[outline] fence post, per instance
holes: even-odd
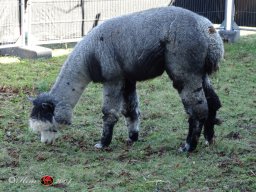
[[[21,46],[25,46],[26,45],[25,34],[25,0],[21,0],[20,3],[21,1],[20,5],[21,15]]]
[[[232,26],[234,18],[234,0],[226,0],[225,17],[225,29],[229,31],[232,30]]]
[[[234,15],[235,11],[234,0],[226,0],[225,5],[225,19],[222,25],[223,30],[220,30],[219,32],[222,38],[225,42],[234,42],[238,40],[240,36],[240,32],[239,28],[236,24],[234,20]]]
[[[26,17],[27,34],[27,45],[30,46],[32,45],[32,41],[31,28],[32,23],[31,18],[32,14],[31,13],[32,9],[31,11],[32,7],[31,9],[32,4],[31,0],[30,0],[28,1],[27,2]]]

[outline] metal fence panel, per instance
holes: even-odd
[[[20,36],[20,9],[19,4],[20,6],[20,1],[18,0],[1,0],[0,9],[0,48],[9,47],[14,46],[15,44],[18,40]]]
[[[224,20],[225,10],[225,0],[192,0],[175,0],[174,4],[173,5],[182,7],[190,10],[206,17],[214,23],[219,24]]]
[[[31,5],[27,8],[30,9],[29,22],[30,20],[30,39],[32,36],[32,41],[45,41],[56,40],[75,39],[81,37],[81,32],[80,28],[82,21],[82,13],[81,9],[80,0],[39,0],[31,1]]]
[[[235,10],[236,8],[235,19],[236,23],[240,26],[249,26],[256,27],[256,0],[236,0],[235,3]]]
[[[224,20],[225,6],[225,0],[195,0],[191,1],[187,0],[175,0],[174,5],[178,6],[183,7],[190,10],[202,15],[208,18],[209,19],[214,23],[216,23],[220,24]],[[256,0],[235,0],[235,17],[234,19],[236,23],[240,26],[247,26],[256,27]]]
[[[216,1],[210,0],[195,0],[191,1],[187,0],[0,0],[0,48],[24,45],[26,32],[28,39],[31,44],[45,44],[77,41],[90,31],[94,23],[96,14],[100,14],[99,22],[117,16],[154,7],[165,6],[174,1],[174,5],[186,8],[198,13],[208,18],[214,23],[220,23],[224,20],[225,6],[225,0],[220,0]],[[239,26],[256,26],[256,0],[235,0],[235,9],[236,7],[235,20]],[[22,18],[22,8],[21,3],[28,2],[26,9],[26,16]],[[26,18],[24,23],[23,18]],[[21,39],[21,33],[23,34]]]
[[[96,14],[100,13],[100,22],[106,19],[114,17],[120,15],[133,12],[142,10],[154,7],[165,6],[169,4],[170,0],[30,0],[31,5],[27,8],[31,10],[30,21],[31,25],[30,36],[32,39],[33,44],[42,44],[56,41],[57,42],[64,42],[73,41],[85,35],[92,28],[95,18]]]

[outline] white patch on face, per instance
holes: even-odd
[[[34,119],[30,119],[29,121],[29,125],[30,127],[34,132],[42,134],[41,135],[41,142],[47,144],[54,143],[56,139],[57,139],[59,135],[58,133],[57,124],[55,123],[51,123],[48,121],[44,122],[39,120]]]
[[[54,125],[48,121],[46,121],[46,122],[34,119],[29,119],[29,125],[30,127],[33,131],[39,133],[37,132],[47,131],[51,129]]]

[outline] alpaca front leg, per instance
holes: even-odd
[[[103,93],[104,98],[102,111],[103,115],[103,130],[101,139],[99,143],[94,146],[97,148],[101,148],[106,147],[110,145],[112,139],[113,131],[114,126],[118,120],[121,106],[122,98],[121,90],[122,88],[122,82],[109,82],[104,84]]]
[[[125,117],[128,130],[128,142],[134,142],[138,140],[139,132],[139,126],[140,122],[139,118],[140,114],[139,109],[139,103],[136,91],[136,82],[127,80],[124,85],[123,90],[123,102],[122,113],[124,116]]]

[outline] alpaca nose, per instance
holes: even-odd
[[[41,142],[47,144],[53,144],[58,137],[58,132],[56,131],[42,131],[41,134]]]

